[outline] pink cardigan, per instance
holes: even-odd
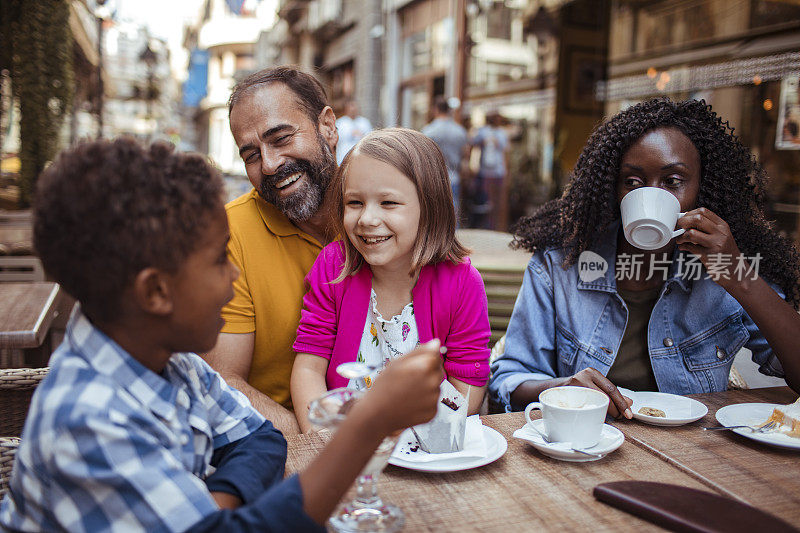
[[[424,343],[438,337],[448,349],[444,359],[445,373],[471,385],[480,386],[485,384],[489,375],[489,348],[490,330],[487,299],[481,276],[467,258],[461,264],[454,264],[448,261],[423,267],[412,293],[412,297],[420,342]],[[294,351],[316,355],[329,360],[325,383],[329,389],[346,386],[347,380],[338,375],[334,369],[342,362],[355,361],[366,321],[371,291],[371,271],[366,264],[355,274],[336,284],[330,283],[341,272],[344,256],[343,244],[335,241],[323,249],[306,278],[308,291],[304,298]]]

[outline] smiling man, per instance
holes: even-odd
[[[326,188],[336,169],[335,151],[338,140],[334,113],[328,105],[323,87],[314,77],[292,67],[277,67],[256,72],[236,85],[229,101],[230,127],[254,189],[226,205],[231,233],[228,254],[241,273],[234,284],[235,296],[223,310],[224,326],[214,349],[205,358],[232,385],[246,394],[256,408],[286,434],[298,431],[290,400],[289,385],[294,353],[292,349],[305,290],[304,278],[322,248],[330,238],[322,209]]]

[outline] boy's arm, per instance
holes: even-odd
[[[221,374],[228,384],[245,394],[253,406],[257,410],[285,435],[298,434],[299,429],[293,413],[273,400],[268,396],[250,385],[247,380],[253,355],[255,332],[243,334],[220,333],[215,347],[202,357]]]
[[[211,463],[217,470],[205,480],[206,485],[220,508],[234,508],[254,501],[263,493],[283,479],[286,453],[286,442],[282,435],[275,429],[269,421],[265,421],[260,427],[245,437],[214,450]]]
[[[48,471],[50,495],[56,522],[64,529],[75,528],[76,524],[89,531],[109,528],[111,524],[120,529],[184,531],[190,528],[197,531],[318,530],[367,461],[383,436],[393,431],[428,420],[435,414],[441,371],[437,340],[389,365],[369,394],[370,401],[358,402],[329,445],[301,475],[282,480],[235,510],[219,508],[204,482],[179,461],[166,443],[147,427],[124,418],[89,416],[73,419],[54,436]],[[263,481],[257,479],[250,487],[248,477],[264,474],[250,467],[236,485],[247,499]],[[276,449],[270,430],[266,432],[273,459],[285,460],[285,448]],[[283,475],[281,467],[270,472],[268,478],[274,480]]]
[[[323,523],[332,512],[341,498],[372,456],[375,450],[385,436],[410,426],[429,421],[435,415],[442,376],[441,359],[439,353],[440,341],[434,340],[389,364],[363,399],[355,404],[328,444],[307,468],[298,475],[303,493],[303,507],[308,515],[319,523]]]
[[[267,463],[253,455],[256,462],[236,479],[236,486],[252,501],[234,510],[220,509],[205,483],[185,466],[153,432],[125,421],[92,416],[77,421],[55,435],[48,474],[53,514],[59,529],[95,531],[108,529],[154,531],[278,531],[324,531],[304,512],[302,491],[296,476],[281,481],[285,458],[285,442],[278,450],[270,436],[270,450],[259,447],[262,454],[267,453],[280,466],[266,475],[258,469]],[[271,428],[264,433],[278,433]]]

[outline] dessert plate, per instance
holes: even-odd
[[[652,425],[667,426],[677,426],[687,424],[700,419],[708,413],[708,408],[702,403],[692,398],[668,393],[643,391],[635,392],[625,388],[617,387],[620,392],[634,401],[631,407],[633,418]],[[664,411],[667,417],[659,417],[642,414],[637,411],[643,407],[655,408]]]
[[[624,435],[620,430],[608,424],[603,425],[600,441],[594,446],[583,450],[587,452],[600,455],[600,457],[591,457],[571,450],[570,443],[546,443],[539,432],[545,433],[543,419],[532,420],[533,429],[529,428],[527,424],[514,432],[513,436],[528,442],[545,455],[552,458],[570,462],[587,462],[601,459],[621,446],[624,441]]]
[[[406,460],[396,455],[390,456],[388,463],[396,466],[418,471],[436,473],[457,471],[470,469],[486,465],[500,458],[507,451],[507,441],[499,432],[486,426],[481,426],[486,447],[486,456],[476,457],[451,458],[438,461],[418,462]],[[409,429],[401,435],[400,439],[407,438],[406,432],[411,436],[409,440],[414,438]],[[426,453],[421,451],[417,453]]]
[[[721,408],[716,412],[716,418],[719,423],[727,427],[738,425],[758,426],[762,424],[769,418],[777,404],[759,403],[745,403],[729,405]],[[730,430],[748,438],[763,443],[783,448],[800,450],[800,439],[779,432],[763,433],[755,433],[746,428],[740,428]]]

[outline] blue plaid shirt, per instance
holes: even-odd
[[[287,442],[251,405],[244,395],[232,388],[196,354],[174,353],[161,375],[150,371],[94,326],[80,311],[76,311],[68,326],[64,342],[51,357],[51,370],[35,392],[18,451],[8,495],[0,504],[0,529],[23,530],[111,531],[260,530],[310,530],[320,528],[302,511],[302,493],[296,476],[283,480]],[[237,495],[246,504],[235,510],[220,510],[209,492],[214,490]]]

